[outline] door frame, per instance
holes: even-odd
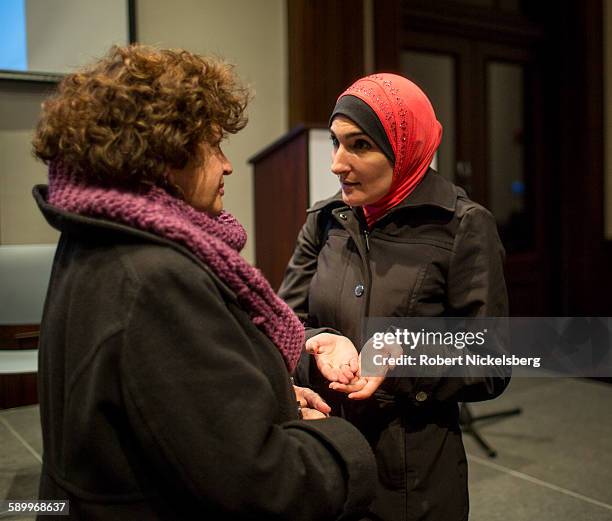
[[[455,59],[456,139],[455,159],[468,161],[472,164],[471,196],[486,206],[488,197],[487,95],[486,66],[490,60],[520,64],[524,66],[527,89],[525,97],[525,180],[528,185],[526,204],[534,227],[534,245],[530,250],[518,253],[511,253],[507,256],[506,274],[511,303],[511,315],[557,315],[560,291],[558,281],[561,276],[561,265],[552,260],[560,258],[560,232],[551,232],[559,221],[558,208],[546,187],[550,183],[554,166],[546,162],[549,140],[545,137],[544,124],[546,110],[539,64],[543,54],[539,51],[543,40],[543,29],[519,15],[494,16],[479,8],[470,9],[450,4],[440,11],[430,3],[413,0],[406,2],[385,0],[375,3],[374,22],[376,28],[382,26],[381,19],[396,16],[397,24],[386,28],[385,38],[375,38],[375,57],[384,64],[384,69],[399,70],[400,52],[406,50],[452,55]]]

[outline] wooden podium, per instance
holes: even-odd
[[[296,238],[306,218],[306,209],[317,201],[332,196],[340,189],[336,176],[330,171],[332,146],[329,137],[329,129],[321,126],[306,126],[302,125],[295,128],[265,148],[249,160],[254,170],[255,224],[255,242],[256,265],[268,279],[274,289],[278,290],[287,264],[294,250]]]

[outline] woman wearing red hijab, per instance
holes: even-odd
[[[408,79],[392,74],[378,74],[359,79],[339,97],[329,122],[333,149],[331,170],[339,179],[342,191],[310,208],[279,293],[307,325],[306,351],[295,374],[300,383],[318,390],[332,407],[333,412],[350,420],[365,434],[376,454],[379,477],[377,495],[370,508],[370,520],[460,521],[468,518],[467,466],[459,424],[459,402],[493,399],[505,389],[509,379],[501,372],[497,377],[447,378],[391,378],[362,376],[356,346],[363,346],[362,329],[366,317],[466,317],[507,316],[507,299],[503,271],[503,251],[492,215],[429,167],[441,140],[442,128],[426,95]]]

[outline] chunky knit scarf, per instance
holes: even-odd
[[[275,293],[261,272],[246,262],[239,254],[246,242],[246,232],[240,223],[228,213],[224,212],[216,217],[198,211],[183,201],[173,197],[163,189],[153,186],[144,188],[137,192],[124,189],[103,187],[73,176],[63,167],[58,164],[52,164],[49,170],[49,203],[63,210],[81,215],[106,219],[158,235],[185,246],[201,260],[236,293],[239,303],[248,313],[252,321],[276,345],[283,357],[290,372],[294,370],[304,343],[304,327],[294,313]]]

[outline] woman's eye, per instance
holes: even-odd
[[[338,140],[334,135],[330,136],[330,139],[334,148],[338,148],[339,144]]]
[[[363,139],[358,139],[354,142],[353,147],[357,150],[368,150],[372,148],[371,144],[367,141]]]

